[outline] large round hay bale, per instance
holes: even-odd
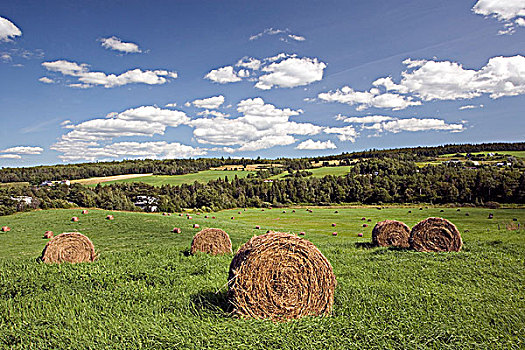
[[[379,246],[391,246],[405,248],[411,247],[409,242],[410,234],[410,229],[407,225],[402,222],[393,220],[383,220],[385,221],[378,222],[373,229],[372,234],[372,244]]]
[[[299,318],[305,316],[315,316],[328,315],[331,311],[334,300],[334,292],[336,284],[336,279],[331,265],[321,252],[310,241],[288,233],[274,232],[252,238],[240,248],[234,257],[230,265],[229,276],[229,300],[233,308],[233,313],[242,317],[251,317],[259,319],[269,319],[278,321]]]
[[[229,236],[224,230],[216,228],[207,228],[197,233],[193,238],[191,245],[191,254],[194,254],[198,252],[202,252],[207,253],[212,255],[232,253],[232,244]]]
[[[410,243],[411,247],[418,251],[425,252],[436,252],[459,251],[462,245],[462,241],[460,233],[454,224],[447,220],[442,218],[430,217],[418,223],[412,228],[410,236]]]
[[[61,233],[48,241],[42,253],[42,261],[46,263],[57,263],[68,262],[72,263],[87,262],[91,262],[95,260],[96,256],[94,245],[89,238],[78,232]]]

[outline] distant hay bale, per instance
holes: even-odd
[[[488,219],[493,219],[494,216],[491,212],[488,217]]]
[[[82,210],[82,214],[86,215],[87,213],[88,215],[88,210]]]
[[[292,213],[295,213],[296,211],[297,210],[292,210]]]
[[[300,318],[306,316],[325,316],[330,314],[333,305],[336,280],[331,264],[315,245],[303,238],[288,233],[274,232],[252,238],[240,248],[232,260],[230,266],[228,283],[229,287],[228,299],[233,307],[233,313],[241,317],[282,321]]]
[[[465,216],[469,216],[470,215],[467,211],[467,213],[465,213]]]
[[[207,215],[205,215],[204,218],[206,218],[206,219],[210,217]]]
[[[372,244],[379,246],[391,246],[405,248],[410,248],[410,241],[409,243],[410,236],[410,229],[407,225],[402,222],[393,220],[383,220],[385,221],[378,222],[373,229],[372,234]]]
[[[161,214],[164,216],[165,216],[169,215],[165,212]]]
[[[174,227],[172,231],[174,233],[182,233],[182,232],[181,228],[175,227]]]
[[[443,208],[442,210],[441,208],[440,212],[444,212]]]
[[[184,215],[181,213],[179,213],[179,216],[182,217]]]
[[[257,226],[256,224],[255,229],[260,229],[261,228],[258,224]]]
[[[339,234],[336,232],[332,232],[332,236],[336,236]]]
[[[337,210],[334,212],[335,214],[339,213]]]
[[[368,224],[363,224],[362,227],[366,227],[364,228],[368,227]]]
[[[358,233],[358,237],[363,237],[363,233]]]
[[[71,263],[88,262],[94,261],[96,257],[95,248],[89,238],[78,232],[61,233],[48,241],[42,253],[41,260],[46,263],[58,263],[67,262]]]
[[[236,219],[232,216],[231,219],[232,220]]]
[[[418,223],[412,228],[410,236],[410,243],[411,247],[420,252],[438,252],[459,251],[462,246],[462,241],[460,233],[454,224],[447,220],[442,218],[430,217]]]
[[[367,222],[371,222],[372,220],[371,219],[367,219]]]
[[[45,239],[49,239],[53,237],[54,234],[53,231],[45,231],[43,238]]]
[[[232,253],[232,244],[229,236],[224,230],[216,228],[207,228],[197,233],[193,238],[191,245],[191,254],[194,254],[198,252],[202,252],[207,253],[213,255],[223,254],[227,254]]]
[[[303,236],[306,234],[304,233],[306,232],[302,231],[298,233],[300,234],[299,235]]]
[[[189,220],[193,219],[191,215],[190,217],[188,214],[187,219]]]
[[[79,220],[79,218],[77,217],[72,217],[71,220],[73,222],[78,222]]]
[[[331,225],[332,227],[336,227],[336,223],[332,223]]]
[[[458,208],[457,211],[459,212],[461,209]]]
[[[410,211],[409,209],[408,213],[412,213],[411,209]]]
[[[107,215],[106,218],[108,220],[114,220],[114,216],[112,215]]]
[[[2,226],[1,231],[3,232],[7,232],[11,231],[11,228],[7,226]]]
[[[364,221],[366,220],[366,217],[362,217],[361,220]]]
[[[200,225],[198,224],[193,224],[193,228],[200,228]]]
[[[286,213],[286,210],[283,210],[282,213]]]

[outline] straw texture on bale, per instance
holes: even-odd
[[[42,253],[42,261],[46,263],[57,263],[68,262],[72,263],[87,262],[91,262],[95,260],[96,256],[94,245],[89,238],[78,232],[69,232],[60,234],[51,239],[46,245]]]
[[[207,228],[197,233],[193,238],[191,245],[191,254],[194,254],[198,252],[202,252],[207,253],[212,255],[225,254],[232,253],[232,244],[229,236],[224,230],[216,228]]]
[[[238,251],[230,264],[229,277],[229,300],[233,308],[233,313],[239,316],[280,321],[300,318],[306,316],[322,316],[330,314],[333,305],[336,280],[331,264],[317,248],[314,244],[300,237],[285,233],[275,232],[254,237],[242,246]]]
[[[431,217],[420,222],[412,228],[410,238],[410,244],[413,249],[422,252],[436,252],[459,251],[462,246],[462,241],[460,233],[454,224],[447,220],[442,218]]]
[[[372,234],[372,244],[379,246],[391,246],[405,248],[410,248],[410,241],[409,243],[410,236],[410,229],[407,225],[402,222],[393,220],[383,220],[385,221],[378,222],[373,229]]]

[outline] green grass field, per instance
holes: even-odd
[[[513,156],[517,158],[525,158],[525,151],[486,151],[482,152],[474,152],[471,154],[476,155],[482,154],[486,155],[489,153],[497,153],[501,155],[506,155]],[[451,158],[455,156],[457,154],[445,154],[438,157],[443,158]],[[467,153],[458,153],[465,157]]]
[[[310,169],[306,169],[306,171],[313,172],[311,176],[316,177],[323,177],[327,175],[340,176],[344,176],[348,174],[352,166],[338,166],[334,167],[323,167]],[[270,179],[279,179],[283,178],[288,175],[288,171],[283,172],[283,173],[270,177]]]
[[[101,185],[117,183],[142,182],[154,186],[187,184],[197,182],[205,183],[211,180],[216,180],[220,178],[224,179],[226,176],[231,180],[236,175],[240,178],[245,178],[248,174],[256,172],[248,171],[222,170],[206,170],[201,172],[182,175],[156,175],[117,180],[113,181],[102,182]],[[96,184],[87,185],[93,188]]]
[[[13,231],[0,234],[0,349],[11,349],[336,349],[524,349],[525,342],[525,231],[506,231],[503,226],[516,218],[521,225],[525,222],[525,209],[512,209],[442,208],[419,209],[406,207],[386,208],[314,208],[311,214],[303,208],[267,209],[228,210],[210,214],[215,219],[193,214],[194,220],[157,214],[114,212],[93,209],[86,215],[80,215],[80,209],[37,211],[0,217],[0,226],[9,225]],[[338,283],[332,317],[322,318],[309,317],[287,323],[233,318],[226,310],[226,284],[231,256],[188,255],[192,237],[198,230],[190,227],[194,222],[206,227],[220,227],[230,234],[235,250],[252,236],[270,229],[292,232],[306,231],[306,238],[315,243],[332,264]],[[398,219],[411,226],[428,216],[440,216],[450,219],[462,233],[464,246],[460,253],[420,253],[408,250],[369,247],[373,224],[384,219]],[[36,261],[47,241],[41,238],[46,229],[56,232],[80,231],[92,239],[100,258],[93,263],[48,265]],[[174,226],[182,227],[182,234],[170,233]],[[103,219],[109,212],[115,215],[114,222]],[[71,216],[80,216],[80,222],[70,222]],[[487,219],[488,213],[494,213],[494,220]],[[334,230],[340,233],[336,238],[330,235]],[[254,225],[261,225],[262,230],[255,230]],[[362,216],[372,221],[361,221]],[[365,237],[356,237],[362,231]]]

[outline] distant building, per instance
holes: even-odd
[[[11,197],[11,201],[12,200],[19,202],[24,202],[28,205],[30,205],[32,204],[33,198],[29,196],[14,196],[16,197]]]
[[[40,184],[40,186],[53,186],[61,184],[61,185],[65,185],[70,186],[70,180],[53,181],[47,180]]]
[[[157,207],[158,199],[157,197],[141,195],[136,197],[136,202],[135,200],[134,205],[139,207],[145,211],[154,212],[158,211],[158,205]]]
[[[266,179],[262,182],[267,183],[273,183],[273,180],[267,179]]]

